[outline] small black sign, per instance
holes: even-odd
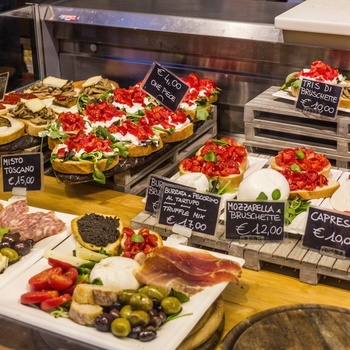
[[[153,213],[157,213],[156,212],[158,208],[161,194],[162,187],[165,183],[170,185],[175,183],[172,181],[167,178],[160,176],[154,175],[150,175],[147,189],[145,211]],[[190,188],[190,187],[182,185],[180,185],[186,188]]]
[[[226,218],[225,223],[226,239],[231,239],[243,241],[261,241],[270,240],[277,241],[285,239],[284,238],[285,206],[285,202],[279,201],[261,201],[257,202],[247,201],[226,201]]]
[[[343,214],[338,212],[321,209],[316,207],[310,206],[308,212],[308,213],[305,231],[303,239],[303,245],[306,247],[319,250],[321,254],[337,257],[345,257],[350,258],[350,215]]]
[[[216,228],[218,220],[221,199],[219,196],[210,194],[197,192],[193,190],[184,188],[183,186],[169,185],[165,184],[162,188],[158,214],[158,222],[165,225],[172,226],[176,224],[182,226],[186,227],[194,231],[210,235],[215,235]]]
[[[43,163],[42,153],[39,152],[35,153],[25,153],[18,155],[2,155],[1,158],[2,182],[3,186],[3,192],[11,192],[13,188],[19,187],[20,188],[25,188],[29,191],[38,191],[42,189]]]
[[[9,76],[9,72],[3,72],[5,73],[0,73],[0,101],[3,100],[4,96],[6,92]]]
[[[337,114],[338,107],[343,88],[339,85],[329,84],[321,82],[308,79],[302,79],[302,81],[299,93],[296,104],[296,108],[301,110],[305,113],[310,113],[334,118]]]
[[[175,112],[189,88],[187,84],[174,74],[168,70],[157,63],[153,63],[152,67],[147,74],[141,85],[142,89],[166,107]]]

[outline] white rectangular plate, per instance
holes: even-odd
[[[82,326],[73,322],[69,319],[61,318],[55,318],[44,312],[31,307],[20,304],[20,295],[29,290],[28,281],[30,277],[43,270],[49,266],[46,259],[42,258],[13,280],[8,282],[1,290],[0,306],[1,310],[1,314],[43,329],[90,344],[91,345],[112,350],[145,350],[164,349],[169,350],[176,349],[183,340],[225,288],[228,283],[221,283],[212,287],[205,288],[203,291],[191,297],[189,302],[183,304],[183,314],[192,313],[192,315],[179,318],[168,323],[161,327],[156,338],[148,343],[144,343],[140,341],[128,338],[117,338],[111,333],[103,333],[98,331],[91,327]],[[75,238],[71,236],[54,249],[67,254],[71,254],[75,246]],[[211,253],[214,255],[235,261],[243,266],[245,260],[242,259],[218,253]],[[194,250],[195,248],[177,246],[179,249]]]
[[[66,223],[66,227],[65,230],[58,234],[50,237],[45,238],[35,244],[30,253],[24,256],[17,262],[9,266],[0,276],[0,286],[7,284],[9,280],[13,280],[15,276],[24,271],[42,257],[45,249],[51,249],[57,245],[61,242],[71,234],[71,229],[70,225],[71,221],[75,216],[59,212],[55,212],[56,216]],[[29,212],[35,212],[39,211],[44,212],[48,212],[48,210],[33,207],[29,207]],[[0,199],[0,203],[4,206],[9,204],[5,201],[1,201]]]

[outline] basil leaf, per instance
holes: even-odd
[[[256,199],[259,201],[262,200],[260,201],[266,200],[268,199],[267,195],[263,192],[260,192],[260,193]]]
[[[304,159],[305,157],[305,155],[303,151],[301,150],[297,150],[295,153],[297,158],[300,159]]]
[[[203,157],[205,161],[210,162],[216,163],[218,159],[217,158],[213,150],[210,150],[209,152],[204,155],[204,157]]]
[[[131,241],[134,242],[139,243],[143,243],[144,241],[144,239],[142,235],[140,234],[133,234],[131,237]]]
[[[272,196],[271,194],[273,200],[277,200],[281,198],[281,193],[279,189],[275,189],[274,191],[273,189]]]
[[[296,164],[292,164],[290,167],[291,170],[299,173],[302,173],[300,166]]]

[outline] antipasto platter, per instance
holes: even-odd
[[[28,254],[21,256],[19,260],[13,263],[9,264],[7,268],[0,274],[0,286],[5,285],[15,277],[24,271],[32,265],[42,257],[45,249],[52,249],[60,243],[70,235],[71,231],[69,223],[75,216],[69,214],[58,212],[51,212],[47,210],[34,207],[30,206],[27,206],[28,210],[28,214],[32,214],[36,213],[41,214],[46,214],[46,217],[50,217],[52,213],[58,220],[59,220],[63,223],[58,233],[51,236],[45,237],[34,243]],[[5,207],[5,208],[11,204],[10,202],[0,201],[0,204]],[[37,216],[34,220],[38,219]]]
[[[147,350],[164,348],[165,349],[176,349],[178,346],[200,319],[209,307],[217,298],[228,283],[220,283],[206,288],[202,291],[192,296],[189,301],[183,304],[183,312],[184,316],[167,323],[161,327],[156,338],[149,342],[141,342],[137,340],[129,338],[121,338],[115,337],[111,332],[103,333],[98,331],[93,327],[89,327],[80,325],[67,318],[55,318],[49,314],[32,307],[20,304],[20,298],[23,293],[28,290],[28,281],[31,276],[47,268],[47,258],[41,258],[24,271],[17,275],[17,278],[7,282],[2,289],[3,298],[0,302],[1,312],[2,314],[11,318],[18,319],[20,314],[21,321],[36,327],[40,328],[99,347],[108,349],[129,350],[133,349],[138,350],[142,349]],[[70,236],[53,249],[59,253],[71,254],[75,246],[74,236]],[[243,266],[244,260],[242,259],[218,253],[211,253],[217,257],[231,260]],[[191,250],[200,250],[194,248],[183,246],[177,246],[178,249]]]

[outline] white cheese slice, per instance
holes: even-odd
[[[91,77],[85,81],[82,85],[84,88],[87,87],[95,85],[100,81],[102,80],[102,76],[95,76]]]
[[[46,86],[51,86],[56,88],[60,88],[64,86],[68,81],[69,80],[54,77],[50,76],[47,77],[43,79],[43,84]]]
[[[35,113],[41,110],[46,107],[45,103],[43,103],[40,99],[36,98],[35,99],[31,99],[26,101],[25,104],[25,106],[29,109],[34,113]]]

